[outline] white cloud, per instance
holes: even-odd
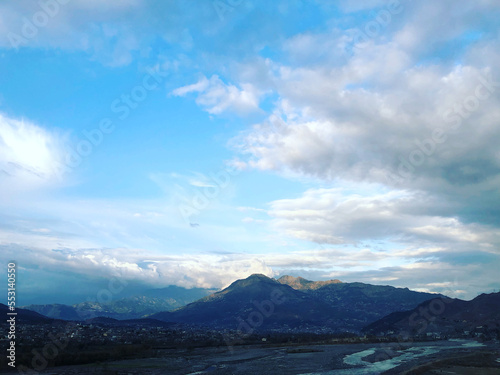
[[[0,113],[0,179],[3,191],[14,193],[20,190],[35,190],[41,187],[61,182],[63,174],[67,169],[63,163],[64,149],[63,137],[25,120],[14,119]]]
[[[74,276],[109,279],[116,277],[127,282],[137,282],[154,287],[177,285],[185,287],[224,288],[237,279],[245,278],[254,273],[261,273],[273,278],[283,274],[299,275],[315,280],[337,278],[345,282],[361,281],[376,284],[386,284],[413,289],[420,289],[452,295],[457,290],[468,290],[462,297],[473,298],[476,292],[487,291],[497,282],[495,261],[499,257],[482,259],[478,254],[477,260],[466,264],[422,257],[423,251],[416,255],[383,251],[374,251],[367,249],[343,249],[329,248],[295,251],[289,252],[286,257],[279,253],[258,253],[254,254],[234,253],[216,253],[204,252],[164,255],[160,253],[134,248],[68,248],[52,249],[48,247],[33,247],[1,244],[2,254],[10,259],[15,259],[20,266],[30,271],[32,278],[38,272],[71,272]]]
[[[171,285],[176,285],[185,287],[220,288],[226,287],[237,279],[245,278],[255,273],[260,273],[272,277],[275,273],[265,262],[255,256],[240,254],[218,254],[202,253],[175,255],[163,255],[141,249],[125,248],[103,249],[82,248],[76,249],[54,249],[39,247],[1,246],[4,255],[10,259],[15,259],[18,264],[35,272],[39,269],[44,272],[51,271],[57,272],[61,269],[75,273],[84,277],[107,278],[118,277],[123,280],[140,282],[156,287]]]
[[[369,44],[350,58],[343,67],[293,67],[269,68],[275,75],[274,83],[280,98],[268,119],[243,132],[231,142],[240,155],[233,161],[241,170],[251,168],[274,171],[286,177],[312,178],[325,184],[339,186],[350,182],[379,184],[391,189],[405,190],[417,194],[424,192],[425,196],[449,206],[435,215],[455,216],[460,212],[459,220],[497,226],[498,211],[492,204],[500,198],[500,155],[498,151],[500,106],[500,65],[491,57],[498,45],[497,41],[489,41],[475,47],[479,54],[471,54],[458,65],[417,64],[404,53],[397,50],[397,45],[389,41],[381,50],[380,56],[373,49],[379,46]],[[308,227],[298,228],[294,232],[297,238],[333,243],[342,242],[341,238],[325,225],[322,232],[317,230],[312,238]],[[383,55],[393,56],[387,51],[395,51],[396,59],[385,62]],[[387,230],[379,226],[379,236]]]
[[[108,66],[116,67],[130,64],[135,54],[147,49],[155,31],[152,25],[161,26],[156,31],[160,33],[164,32],[167,39],[167,30],[172,29],[171,35],[181,34],[183,26],[173,19],[181,13],[175,4],[164,4],[151,6],[136,0],[89,1],[81,0],[61,1],[57,0],[39,1],[20,0],[15,2],[1,2],[0,7],[0,30],[6,31],[0,34],[0,46],[7,48],[51,48],[72,51],[84,51],[90,58]],[[153,18],[160,19],[159,13],[164,13],[164,22],[152,22]]]
[[[209,80],[204,76],[196,83],[178,88],[173,90],[172,94],[178,96],[184,96],[190,93],[197,93],[196,103],[202,107],[210,114],[220,114],[227,111],[234,112],[244,115],[259,109],[259,93],[253,85],[248,83],[241,84],[239,88],[233,85],[224,83],[217,75],[213,75]]]
[[[367,195],[347,193],[341,189],[310,189],[300,197],[292,199],[284,199],[271,202],[268,214],[273,218],[273,226],[293,237],[322,244],[337,244],[341,243],[356,244],[364,241],[387,240],[413,247],[425,244],[441,245],[458,252],[469,249],[471,245],[481,251],[497,253],[500,246],[500,232],[495,227],[471,223],[467,224],[456,218],[443,216],[448,207],[441,202],[428,196],[403,191],[377,194],[370,191]]]

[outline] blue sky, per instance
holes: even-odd
[[[491,0],[472,3],[451,1],[262,1],[240,0],[174,1],[125,1],[44,0],[0,3],[0,243],[3,263],[16,259],[20,271],[18,296],[22,302],[75,302],[95,294],[114,276],[127,281],[129,288],[173,286],[221,288],[252,273],[300,275],[315,280],[334,278],[437,292],[468,299],[500,288],[496,269],[500,263],[500,155],[498,151],[500,111],[499,5]]]

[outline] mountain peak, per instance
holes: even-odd
[[[293,288],[299,290],[312,290],[320,288],[326,285],[343,283],[339,280],[335,279],[336,280],[318,281],[313,281],[305,279],[299,276],[295,277],[289,275],[285,275],[276,280],[280,283],[288,285]]]
[[[256,284],[267,283],[277,283],[277,281],[262,274],[253,274],[248,277],[244,279],[240,279],[233,282],[227,289],[228,290],[232,290],[236,288],[248,287],[248,286]]]
[[[248,277],[247,276],[247,280],[272,280],[272,279],[268,277],[263,274],[258,273],[254,273],[256,274],[253,274]]]

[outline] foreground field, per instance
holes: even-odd
[[[83,366],[60,367],[48,369],[42,374],[114,374],[118,375],[147,374],[170,374],[174,375],[199,374],[236,374],[240,375],[251,374],[302,374],[306,375],[349,374],[449,374],[500,374],[500,347],[498,341],[482,344],[473,341],[457,340],[435,342],[391,344],[316,345],[287,347],[264,347],[248,346],[234,347],[231,351],[226,348],[209,348],[185,350],[163,350],[157,358],[114,361]]]

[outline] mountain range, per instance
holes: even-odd
[[[167,322],[198,324],[221,329],[271,330],[278,329],[322,332],[345,331],[357,332],[367,325],[395,311],[407,310],[415,307],[422,302],[436,297],[436,294],[416,292],[405,288],[396,288],[389,286],[381,286],[359,283],[343,283],[337,280],[325,282],[316,282],[289,276],[284,276],[277,280],[259,274],[255,274],[245,279],[236,281],[227,288],[173,311],[161,312],[150,317]]]
[[[25,319],[42,322],[47,317],[66,320],[113,321],[115,325],[125,324],[130,325],[135,322],[163,322],[167,324],[189,324],[224,330],[238,330],[247,334],[260,330],[288,332],[348,332],[381,335],[415,335],[429,333],[440,334],[500,330],[500,293],[483,294],[470,301],[449,298],[442,295],[412,291],[406,288],[358,283],[344,283],[338,280],[312,281],[299,277],[285,276],[275,279],[259,274],[254,274],[245,279],[237,280],[223,290],[215,292],[207,289],[186,289],[175,286],[147,291],[141,296],[134,296],[107,303],[85,302],[71,306],[56,304],[26,306],[34,312],[22,309]],[[2,311],[6,306],[0,305]]]
[[[158,312],[171,310],[178,308],[212,293],[216,290],[212,289],[194,288],[190,289],[174,286],[169,286],[165,288],[145,290],[141,295],[122,298],[115,301],[105,302],[97,302],[89,301],[72,305],[56,304],[34,305],[23,306],[23,308],[37,312],[45,316],[56,319],[71,320],[84,320],[96,317],[105,317],[124,320],[141,318]]]

